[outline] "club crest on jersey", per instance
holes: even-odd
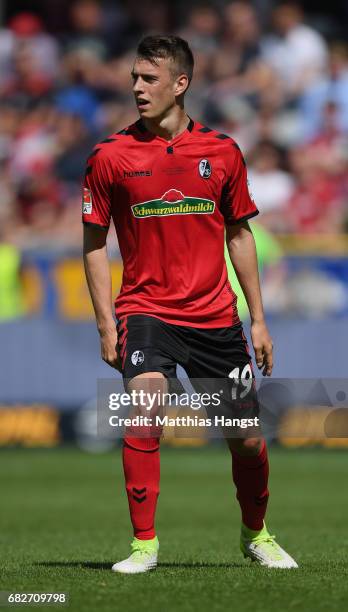
[[[202,178],[208,179],[211,175],[212,171],[210,162],[206,159],[202,159],[199,163],[199,173]]]
[[[83,193],[82,210],[83,214],[90,215],[92,214],[92,194],[90,190],[89,189],[84,187],[83,189]]]
[[[137,350],[133,352],[131,356],[131,361],[134,366],[136,366],[142,364],[144,361],[144,354],[142,351],[138,350]]]
[[[205,198],[185,196],[182,192],[175,189],[170,189],[164,193],[162,197],[157,199],[152,200],[132,205],[131,209],[135,218],[143,218],[157,216],[164,216],[190,214],[212,214],[215,209],[215,202]]]

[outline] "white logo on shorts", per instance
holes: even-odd
[[[144,354],[142,351],[136,350],[138,351],[134,351],[131,356],[131,360],[132,364],[136,366],[142,364],[144,361]]]

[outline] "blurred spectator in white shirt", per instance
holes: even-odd
[[[289,1],[282,4],[274,9],[272,17],[275,32],[274,36],[266,37],[263,42],[263,56],[265,60],[277,74],[282,82],[286,98],[296,98],[308,85],[316,80],[326,70],[328,58],[327,46],[322,36],[312,28],[304,23],[304,17],[302,9],[298,3]]]
[[[303,141],[307,141],[317,137],[322,130],[327,113],[328,104],[334,104],[337,112],[335,117],[336,129],[346,134],[348,133],[348,48],[346,44],[342,43],[336,43],[330,48],[329,65],[327,74],[321,75],[316,81],[311,83],[306,87],[300,100],[299,107],[302,121]]]
[[[274,231],[285,231],[284,222],[284,210],[286,209],[287,203],[294,190],[294,182],[290,174],[281,168],[281,155],[279,149],[270,141],[261,141],[250,155],[249,160],[249,178],[251,191],[259,209],[261,214],[260,218],[263,225]]]
[[[35,71],[44,78],[52,79],[56,77],[58,69],[59,55],[58,45],[56,39],[45,31],[41,19],[36,15],[29,13],[19,13],[13,17],[8,26],[10,27],[0,30],[0,54],[1,80],[8,79],[11,75],[13,58],[19,53],[23,51],[30,55],[35,66]]]

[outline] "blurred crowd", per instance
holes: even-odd
[[[39,14],[16,13],[0,31],[0,238],[21,248],[44,247],[81,247],[81,184],[86,159],[95,143],[106,136],[125,127],[137,118],[132,96],[130,72],[137,42],[145,33],[174,32],[187,39],[195,54],[195,73],[187,99],[187,110],[192,117],[236,139],[247,158],[250,186],[261,213],[259,220],[265,228],[279,234],[336,234],[348,231],[348,47],[343,37],[330,36],[305,15],[300,3],[269,3],[270,9],[260,14],[258,2],[233,1],[190,4],[176,15],[173,3],[157,0],[101,2],[94,0],[77,0],[67,4],[66,27],[53,30]]]

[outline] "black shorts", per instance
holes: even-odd
[[[121,358],[123,378],[128,380],[140,374],[148,372],[162,372],[169,380],[177,377],[176,369],[178,364],[183,367],[189,379],[204,378],[208,379],[235,378],[248,378],[252,376],[251,358],[241,323],[226,328],[196,328],[171,324],[165,322],[157,318],[146,315],[131,315],[121,319],[118,323],[118,350]]]
[[[231,417],[242,415],[249,418],[258,416],[259,410],[250,354],[241,323],[230,327],[209,329],[188,327],[169,324],[157,318],[145,315],[131,315],[121,320],[118,325],[119,352],[122,362],[122,369],[125,387],[134,376],[148,372],[161,372],[169,379],[168,392],[180,395],[186,389],[178,379],[176,370],[178,364],[184,369],[195,392],[200,394],[208,393],[211,398],[216,392],[221,400],[218,410],[219,414]],[[206,408],[208,415],[215,418],[216,412],[215,405],[209,402]]]

